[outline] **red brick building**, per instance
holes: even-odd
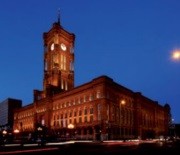
[[[34,102],[15,111],[14,116],[14,130],[16,129],[25,134],[41,132],[47,136],[53,136],[61,139],[66,137],[80,139],[104,140],[111,139],[148,138],[152,138],[167,134],[168,130],[170,112],[170,108],[168,104],[163,106],[137,92],[133,92],[133,91],[120,85],[107,76],[101,76],[96,78],[89,82],[77,87],[74,87],[74,49],[75,35],[65,30],[61,25],[59,19],[46,34],[44,32],[44,72],[43,89],[42,91],[34,90]]]

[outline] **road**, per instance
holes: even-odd
[[[43,155],[44,154],[51,154],[72,155],[77,155],[75,154],[84,155],[91,155],[95,154],[102,155],[120,155],[118,154],[125,155],[153,155],[158,154],[162,155],[165,154],[176,155],[180,153],[180,143],[175,144],[170,143],[152,142],[145,142],[141,143],[133,142],[119,142],[113,141],[115,142],[79,142],[59,143],[48,143],[44,146],[39,146],[35,145],[29,146],[4,146],[0,148],[0,154],[32,154],[34,155],[39,154]]]

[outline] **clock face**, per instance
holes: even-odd
[[[54,43],[52,43],[50,48],[52,52],[53,49],[54,51]]]
[[[61,48],[63,51],[67,51],[65,50],[67,49],[65,44],[61,43]]]

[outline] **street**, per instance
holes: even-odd
[[[57,143],[48,143],[47,145],[43,146],[34,145],[30,146],[5,146],[1,147],[0,155],[1,154],[31,154],[35,155],[40,153],[41,154],[56,154],[58,153],[64,155],[72,155],[76,154],[89,155],[95,154],[102,155],[114,155],[118,154],[125,155],[132,155],[130,154],[136,155],[134,154],[142,155],[167,154],[176,155],[180,153],[180,142],[176,143],[170,144],[172,143],[151,142],[145,142],[141,143],[133,142],[119,142],[113,141],[115,142],[77,142]]]

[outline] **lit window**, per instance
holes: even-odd
[[[66,57],[64,55],[64,62],[63,60],[64,66],[64,70],[66,70]]]
[[[64,86],[63,79],[61,79],[61,89],[64,89]]]
[[[94,95],[90,94],[89,99],[89,101],[92,101],[93,100],[93,96]]]
[[[63,69],[63,55],[61,53],[61,69]]]
[[[96,97],[99,98],[100,98],[100,91],[97,91]]]

